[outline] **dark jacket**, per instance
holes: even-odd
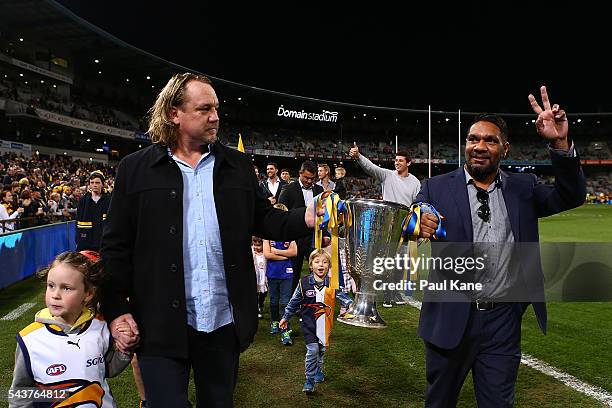
[[[89,192],[81,197],[78,204],[76,218],[77,224],[76,237],[77,251],[88,250],[100,251],[104,223],[105,224],[111,198],[109,194],[103,193],[96,204],[91,197],[91,193]]]
[[[304,200],[301,186],[298,179],[284,186],[279,196],[279,202],[285,204],[289,210],[290,209],[306,207]],[[312,188],[313,190],[313,197],[314,197],[323,192],[323,188],[315,183]]]
[[[133,313],[141,334],[140,354],[187,359],[188,347],[183,266],[183,185],[181,172],[176,162],[167,155],[167,146],[153,145],[125,157],[119,165],[102,243],[102,256],[109,282],[103,294],[102,305],[105,317],[109,322],[125,313]],[[251,249],[251,236],[256,235],[265,239],[289,241],[309,234],[304,219],[305,209],[288,212],[274,209],[258,190],[257,182],[249,157],[218,142],[211,147],[215,158],[213,173],[213,189],[221,240],[227,285],[237,335],[241,350],[245,350],[252,341],[258,325],[256,280]]]
[[[284,204],[289,209],[305,208],[306,204],[304,200],[301,186],[298,178],[294,181],[286,185],[282,190],[279,197],[278,202]],[[312,249],[312,233],[302,239],[296,241],[298,248],[298,252],[303,253],[309,253]],[[312,188],[314,197],[323,192],[323,187],[314,184]]]
[[[284,186],[288,184],[286,181],[279,178],[279,185],[275,195],[273,195],[269,188],[268,187],[267,182],[268,178],[260,182],[260,185],[263,190],[266,194],[266,197],[270,197],[274,196],[276,200],[278,202],[280,194]]]
[[[338,194],[341,199],[344,200],[347,198],[347,191],[343,178],[342,178],[335,180],[336,186],[335,184],[334,192]]]
[[[585,180],[578,157],[567,157],[551,152],[552,169],[555,175],[555,186],[538,184],[536,175],[501,172],[502,182],[502,192],[515,242],[539,242],[538,218],[552,215],[582,205],[586,192]],[[421,190],[415,200],[430,203],[445,217],[446,241],[457,242],[473,242],[473,231],[468,194],[463,167],[452,172],[431,178],[422,183]],[[462,339],[470,314],[470,302],[466,295],[455,292],[456,302],[442,302],[428,301],[424,298],[420,315],[419,334],[424,340],[441,348],[448,349],[456,347]],[[541,329],[545,332],[547,321],[546,306],[544,302],[544,286],[538,246],[524,246],[533,250],[520,254],[520,272]]]

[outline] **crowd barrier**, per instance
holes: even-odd
[[[0,289],[33,275],[37,270],[51,262],[57,254],[64,251],[76,249],[75,237],[76,229],[74,221],[70,221],[20,230],[10,233],[0,235]]]

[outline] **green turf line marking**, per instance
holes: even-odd
[[[0,318],[1,321],[10,321],[15,320],[28,310],[35,306],[37,304],[33,303],[25,303],[23,304],[7,314],[4,317]]]
[[[527,354],[522,353],[521,363],[530,367],[542,373],[552,377],[563,383],[571,388],[589,396],[611,407],[612,407],[612,393],[609,392],[599,387],[588,384],[569,374],[563,372],[550,365]]]
[[[612,407],[612,393],[609,392],[599,387],[586,383],[571,375],[563,372],[550,365],[527,354],[522,353],[521,359],[521,363],[557,380],[569,387],[601,402],[611,407]],[[406,302],[411,306],[421,310],[422,303],[419,301],[410,299]]]

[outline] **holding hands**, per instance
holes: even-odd
[[[126,354],[130,354],[138,344],[140,340],[138,328],[131,314],[127,313],[116,318],[110,324],[110,330],[119,351]]]

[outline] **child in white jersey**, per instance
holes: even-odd
[[[116,407],[106,379],[117,375],[129,364],[132,356],[115,351],[112,338],[106,322],[97,315],[98,308],[97,293],[102,282],[103,274],[98,254],[92,251],[65,252],[58,255],[48,268],[43,269],[38,275],[46,280],[45,309],[36,313],[35,321],[17,334],[17,345],[13,380],[11,387],[14,398],[9,398],[9,407],[31,407],[36,402],[52,406],[54,400],[63,400],[62,406],[87,406],[105,408]],[[38,389],[46,392],[17,392],[24,389]]]
[[[258,300],[258,318],[262,319],[265,299],[268,291],[268,287],[266,273],[266,269],[267,261],[263,249],[263,239],[252,235],[252,250],[254,265],[256,276]]]

